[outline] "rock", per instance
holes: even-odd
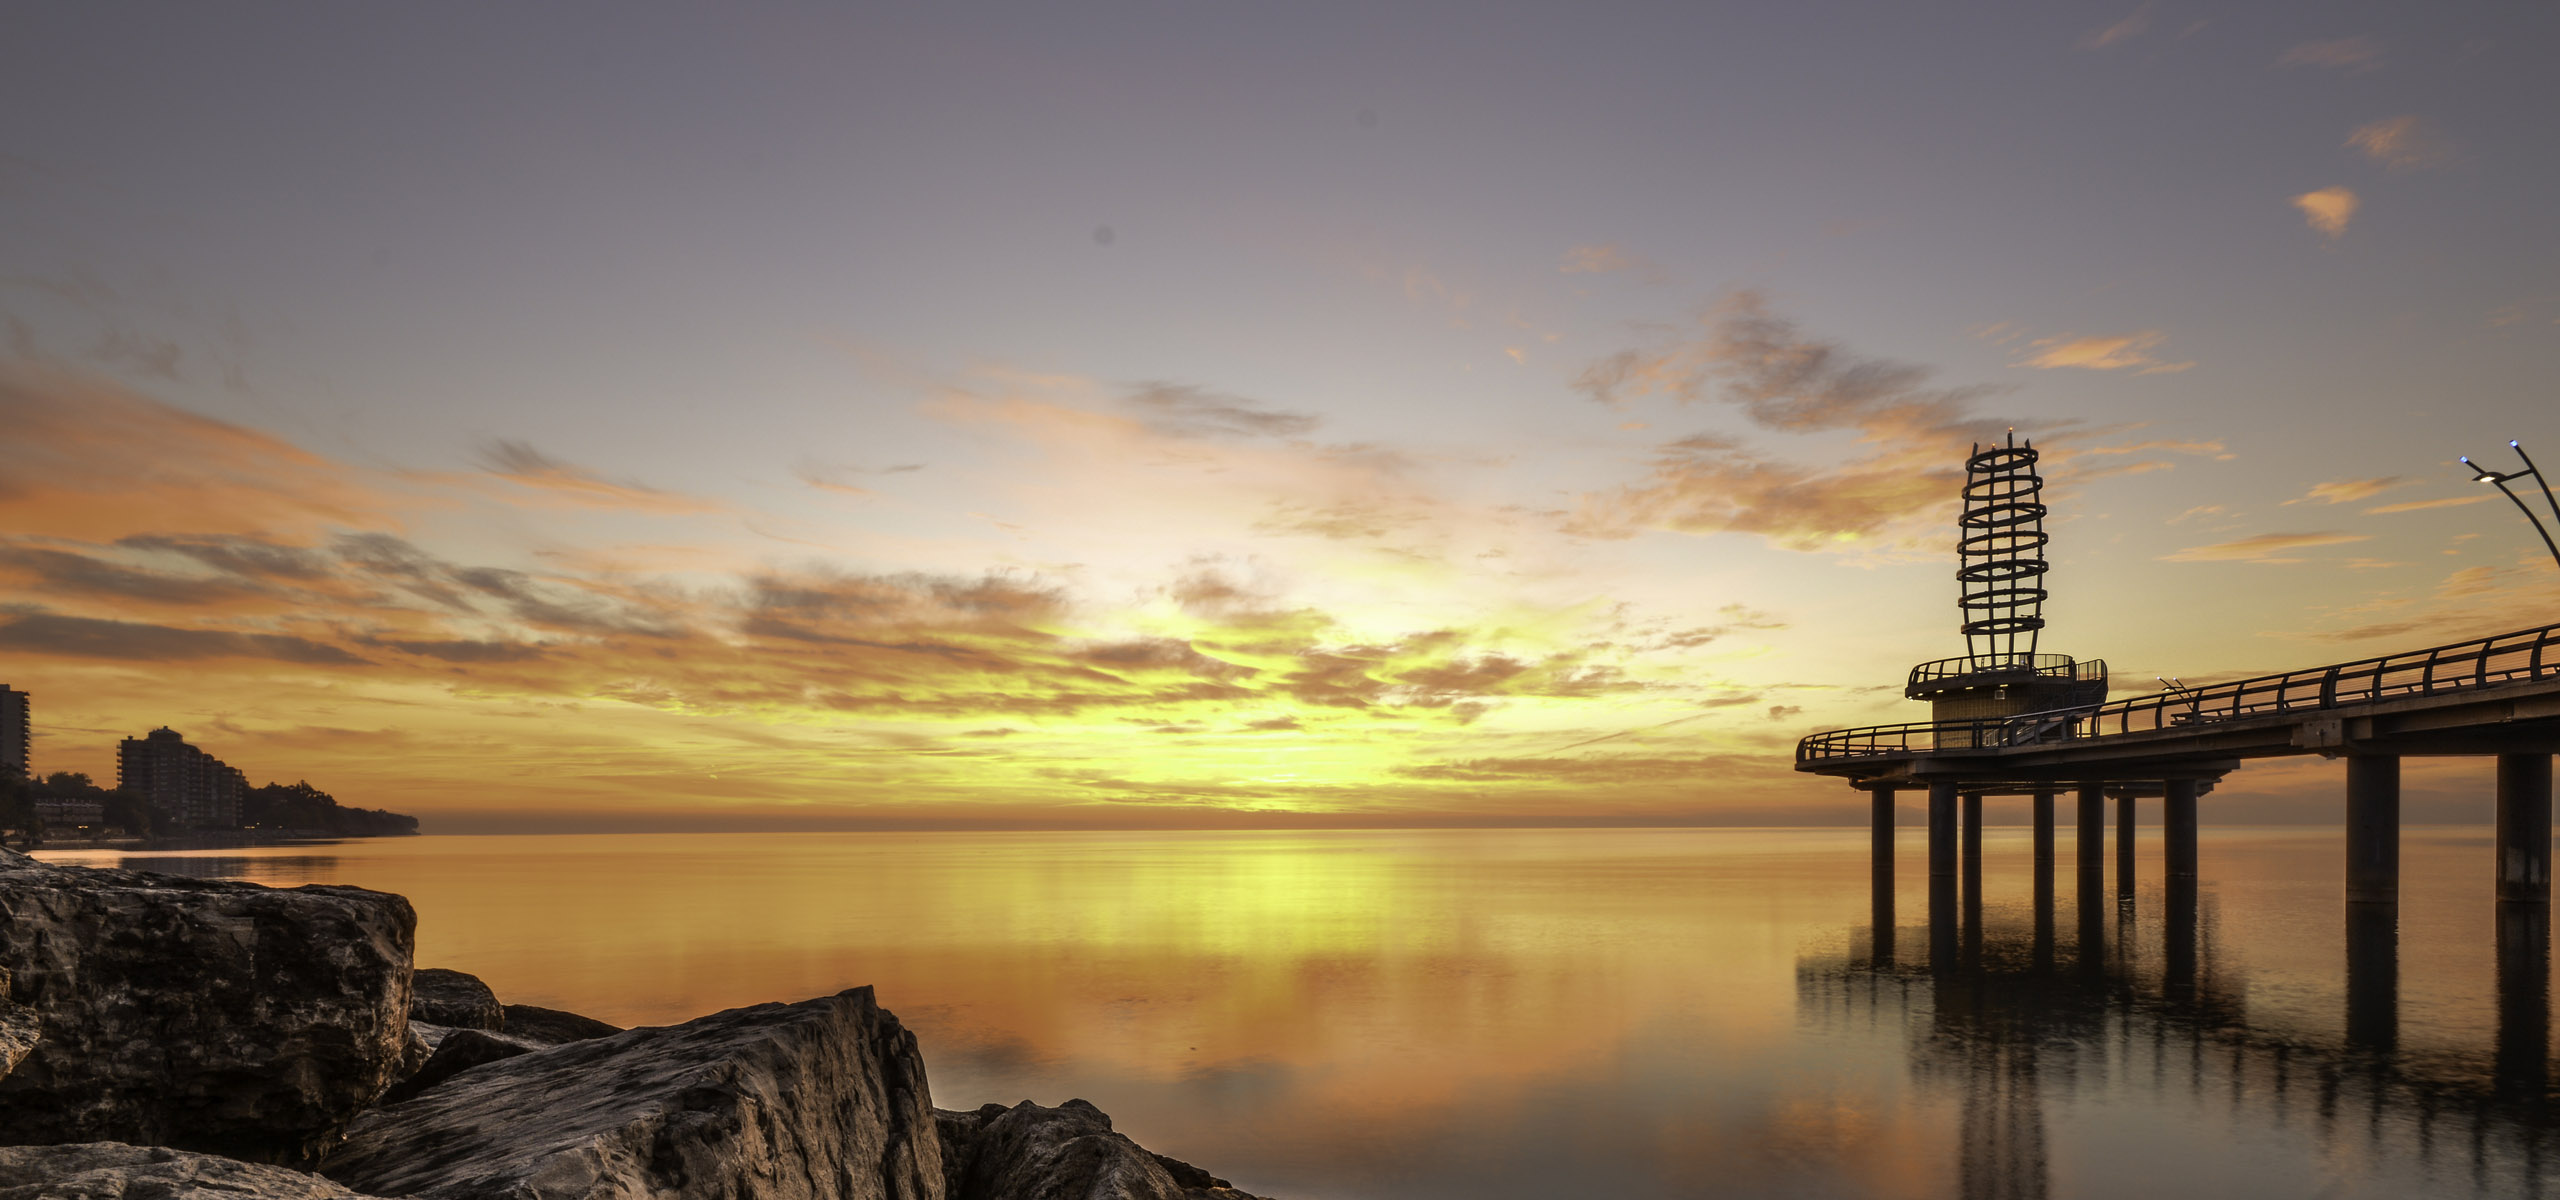
[[[943,1142],[946,1200],[1260,1200],[1189,1164],[1151,1153],[1112,1129],[1111,1119],[1088,1101],[1073,1099],[1052,1109],[1024,1101],[1010,1108],[992,1103],[971,1112],[935,1111]]]
[[[608,1036],[622,1032],[622,1028],[574,1013],[528,1005],[503,1005],[505,1020],[503,1031],[513,1036],[531,1039],[553,1045]]]
[[[386,1105],[399,1103],[420,1094],[454,1076],[475,1067],[547,1048],[547,1044],[505,1034],[473,1029],[449,1030],[437,1043],[431,1056],[410,1075],[385,1093],[380,1102]]]
[[[374,1110],[356,1121],[320,1170],[351,1187],[430,1200],[537,1196],[547,1200],[614,1197],[844,1197],[850,1200],[942,1200],[941,1152],[916,1041],[865,987],[817,1000],[734,1009],[675,1026],[640,1028],[554,1047],[473,1068],[403,1103]]]
[[[415,1021],[449,1027],[496,1031],[504,1028],[505,1015],[494,993],[477,977],[459,971],[436,968],[420,968],[413,973],[409,1017]]]
[[[0,1144],[122,1140],[267,1160],[297,1156],[317,1145],[392,1083],[409,1040],[407,1013],[415,915],[402,897],[347,887],[311,886],[287,890],[135,872],[58,867],[0,854],[0,965],[14,974],[9,994],[36,1014],[37,1042],[0,1084]]]
[[[38,1039],[39,1019],[35,1010],[14,1001],[11,994],[11,972],[4,966],[0,966],[0,1076],[6,1076],[34,1047]]]
[[[277,1166],[253,1164],[206,1154],[110,1142],[0,1148],[0,1200],[369,1200],[325,1178]]]

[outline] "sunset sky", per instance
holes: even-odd
[[[1862,812],[1854,792],[1789,770],[1793,740],[1814,729],[1924,717],[1899,689],[1910,663],[1958,653],[1951,524],[1964,451],[2013,427],[2045,450],[2055,543],[2046,650],[2109,660],[2121,692],[2299,667],[2560,620],[2560,572],[2516,512],[2453,460],[2513,465],[2509,437],[2560,465],[2560,9],[2537,5],[1023,5],[1019,7],[13,5],[0,28],[0,681],[35,694],[37,768],[112,777],[114,742],[166,723],[244,771],[423,816],[429,829],[1826,822]],[[2207,802],[2253,818],[2330,811],[2335,783],[2317,761],[2250,767]],[[2426,765],[2417,794],[2455,795],[2480,764]]]

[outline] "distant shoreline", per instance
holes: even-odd
[[[382,834],[351,834],[322,830],[208,830],[169,835],[123,835],[88,837],[45,837],[35,851],[87,850],[168,851],[224,849],[307,843],[322,843],[384,837],[415,837],[418,833]]]

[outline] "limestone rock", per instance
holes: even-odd
[[[409,1039],[407,1016],[415,917],[406,899],[339,885],[285,889],[136,872],[52,866],[7,853],[0,856],[0,966],[12,971],[11,996],[36,1014],[38,1042],[0,1083],[0,1144],[124,1140],[267,1160],[299,1156],[376,1098],[396,1077]]]
[[[475,1198],[735,1197],[942,1200],[941,1150],[915,1040],[865,987],[817,1000],[734,1009],[675,1026],[648,1027],[571,1043],[475,1067],[403,1103],[374,1110],[356,1121],[320,1169],[347,1186],[432,1200]]]
[[[502,1030],[512,1036],[529,1039],[552,1045],[607,1036],[623,1031],[620,1027],[574,1013],[528,1005],[503,1005],[505,1020]]]
[[[289,1169],[164,1148],[103,1142],[80,1144],[0,1148],[0,1200],[368,1200],[325,1178]]]
[[[442,1026],[493,1031],[504,1028],[505,1015],[495,995],[482,980],[463,972],[438,968],[420,968],[413,975],[409,1016],[415,1021]]]
[[[1261,1200],[1187,1163],[1152,1153],[1113,1130],[1110,1118],[1086,1100],[1072,1099],[1052,1109],[1025,1101],[1010,1108],[993,1103],[970,1112],[935,1111],[944,1145],[945,1190],[948,1200]]]
[[[546,1044],[505,1034],[475,1029],[448,1030],[438,1041],[431,1055],[411,1074],[384,1094],[380,1102],[385,1105],[403,1102],[471,1068],[547,1048]]]
[[[10,995],[11,972],[4,966],[0,966],[0,1076],[6,1076],[32,1050],[38,1039],[39,1019],[34,1010],[14,1001]]]

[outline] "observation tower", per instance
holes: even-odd
[[[1905,696],[1931,702],[1935,722],[1967,722],[2038,713],[2091,708],[2103,702],[2108,688],[2105,662],[2037,652],[2044,619],[2047,532],[2038,454],[2030,441],[2019,444],[2013,430],[2003,443],[1974,446],[1969,456],[1958,533],[1961,630],[1969,651],[1964,656],[1924,662],[1911,669]],[[1939,748],[1958,748],[1941,733]]]

